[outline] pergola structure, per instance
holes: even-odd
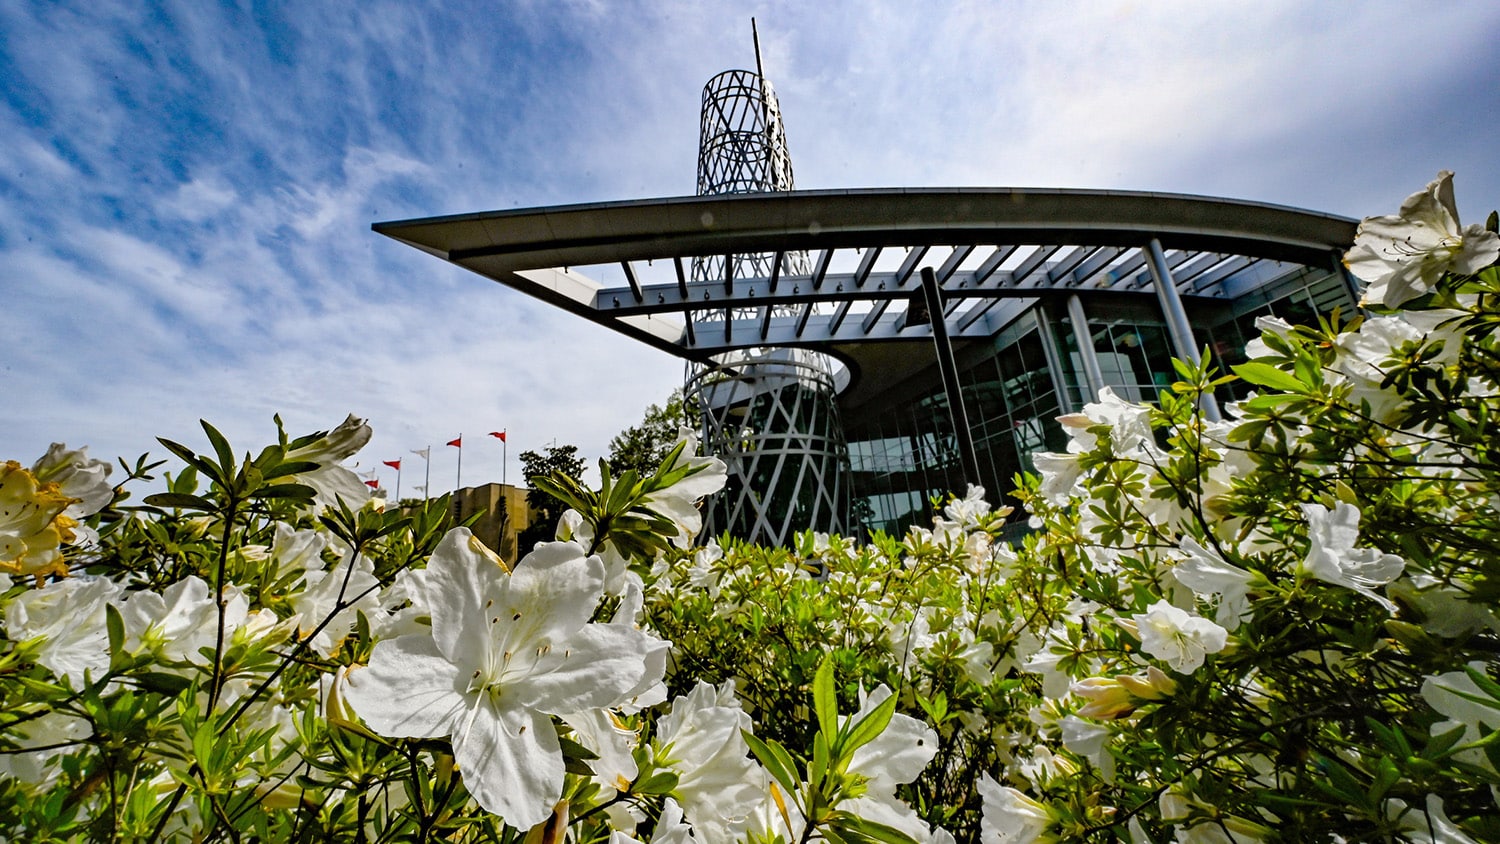
[[[941,292],[945,325],[954,345],[991,336],[1039,297],[1067,297],[1070,307],[1099,292],[1156,293],[1179,356],[1196,357],[1183,298],[1235,299],[1298,264],[1343,272],[1338,258],[1353,241],[1356,223],[1352,219],[1267,204],[1162,193],[1047,189],[963,188],[801,191],[655,199],[478,213],[374,224],[375,231],[680,357],[700,362],[726,351],[758,347],[804,347],[830,353],[849,367],[844,386],[866,393],[931,362],[892,349],[891,341],[932,341],[933,323],[916,317],[923,310],[919,268],[931,267]],[[767,275],[734,277],[730,260],[724,278],[694,282],[689,267],[693,258],[768,252],[776,257]],[[786,273],[784,255],[807,252],[810,272]],[[617,283],[595,281],[608,273]]]

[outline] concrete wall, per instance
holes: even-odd
[[[491,483],[479,486],[461,489],[452,494],[449,517],[455,526],[476,513],[482,513],[471,527],[473,534],[508,562],[513,563],[518,559],[516,536],[531,524],[531,512],[526,500],[528,490],[510,485]]]

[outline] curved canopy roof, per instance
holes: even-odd
[[[1320,213],[1244,201],[1158,193],[1046,189],[965,188],[805,191],[671,198],[488,212],[373,224],[373,230],[677,355],[697,361],[730,349],[769,345],[813,347],[836,353],[873,341],[930,339],[931,328],[907,310],[920,286],[917,269],[932,266],[948,300],[947,317],[953,339],[992,335],[1015,316],[1023,299],[1090,291],[1151,291],[1144,246],[1159,239],[1180,296],[1234,298],[1290,271],[1288,264],[1332,268],[1354,239],[1356,221]],[[769,276],[733,278],[734,260],[722,280],[693,281],[691,259],[748,253],[775,255]],[[809,273],[782,274],[786,254],[806,251]]]

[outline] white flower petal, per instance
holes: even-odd
[[[645,673],[643,657],[650,639],[640,631],[616,625],[589,624],[562,642],[553,643],[547,653],[538,657],[535,664],[523,678],[501,688],[511,705],[539,709],[558,714],[596,708],[608,708],[620,703],[640,682]]]
[[[500,816],[508,824],[523,831],[547,819],[561,794],[564,777],[564,765],[557,736],[550,718],[538,713],[507,710],[497,711],[485,700],[472,718],[466,732],[454,738],[454,753],[466,786],[481,807]]]
[[[466,677],[439,652],[431,636],[426,634],[412,634],[376,643],[369,665],[349,672],[346,699],[373,730],[390,737],[437,737],[449,735],[466,715]]]

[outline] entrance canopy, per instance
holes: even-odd
[[[1332,269],[1355,238],[1355,220],[1291,208],[1234,200],[1156,193],[1044,189],[967,188],[805,191],[671,198],[487,212],[373,224],[376,231],[673,354],[699,362],[723,351],[762,346],[814,347],[858,365],[874,341],[931,340],[931,323],[922,315],[919,268],[933,267],[947,303],[946,322],[955,343],[994,335],[1037,297],[1104,292],[1152,292],[1150,241],[1158,241],[1178,296],[1234,299],[1302,266]],[[691,281],[691,259],[749,253],[771,254],[769,275],[733,278],[731,260],[724,279]],[[787,274],[794,253],[806,253],[809,273]]]

